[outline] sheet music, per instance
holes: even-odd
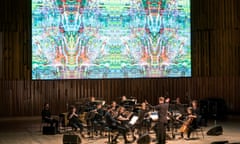
[[[129,122],[129,124],[134,125],[137,121],[139,117],[134,115]]]

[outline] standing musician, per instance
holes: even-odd
[[[157,144],[165,144],[166,142],[166,126],[168,121],[167,118],[168,113],[168,109],[169,105],[167,100],[165,104],[165,98],[161,96],[160,98],[159,96],[159,104],[155,106],[149,106],[152,108],[158,111],[158,119],[156,124],[154,128],[154,130],[156,134],[157,140]]]
[[[190,138],[191,132],[195,130],[197,127],[196,121],[197,115],[193,113],[193,109],[192,107],[188,107],[187,110],[187,115],[184,121],[182,126],[181,126],[179,130],[181,133],[181,137],[184,138],[184,135],[182,134],[187,133],[187,138]]]

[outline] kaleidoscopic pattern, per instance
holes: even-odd
[[[32,79],[86,79],[90,78],[94,79],[107,78],[130,78],[163,77],[186,77],[191,76],[191,39],[190,6],[190,0],[32,0]]]

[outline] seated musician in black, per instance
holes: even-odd
[[[87,101],[85,106],[86,110],[84,111],[89,112],[93,110],[96,109],[97,102],[96,104],[95,99],[95,97],[93,96],[92,95],[88,101]]]
[[[99,103],[98,102],[97,107],[95,110],[91,111],[96,113],[94,119],[94,121],[100,124],[101,124],[105,123],[103,121],[103,117],[105,113],[106,112],[102,109],[102,105],[103,104]]]
[[[181,126],[179,130],[180,130],[182,139],[184,136],[183,134],[185,133],[187,134],[187,138],[189,139],[192,131],[194,131],[197,127],[196,118],[197,120],[197,115],[193,113],[193,109],[192,107],[188,107],[187,110],[187,115],[185,116],[185,120],[183,121],[183,125]]]
[[[176,101],[175,106],[174,110],[175,110],[182,114],[186,113],[184,106],[181,102],[180,97],[177,97],[175,103]]]
[[[43,121],[50,124],[51,126],[55,126],[57,129],[58,134],[59,132],[59,126],[58,128],[59,124],[58,120],[55,119],[51,117],[51,113],[49,108],[49,104],[47,102],[46,104],[45,102],[44,107],[41,113],[42,117],[42,121]]]
[[[193,100],[191,104],[192,104],[192,108],[193,114],[195,114],[197,116],[196,121],[196,127],[199,127],[201,125],[202,117],[200,110],[200,108],[198,104],[198,101],[197,100]]]
[[[101,126],[100,131],[101,129],[100,134],[101,136],[102,134],[103,129],[104,131],[104,127],[103,127],[105,124],[105,122],[103,118],[106,112],[105,111],[104,109],[103,111],[102,104],[100,103],[98,103],[97,106],[98,107],[90,112],[94,113],[94,116],[92,120],[93,123],[92,123],[94,127],[97,126]],[[96,132],[97,134],[97,131]]]
[[[120,100],[119,105],[124,107],[125,106],[127,101],[127,98],[124,94],[121,98],[121,102]]]
[[[111,105],[110,106],[113,111],[117,111],[118,106],[116,102],[117,101],[112,101]]]
[[[126,136],[127,130],[124,126],[121,125],[120,121],[117,120],[113,117],[114,113],[110,108],[109,108],[107,112],[105,113],[105,117],[106,123],[111,129],[116,130],[119,132],[113,139],[112,142],[116,143],[117,141],[117,137],[118,139],[119,134],[122,134],[124,138],[125,143],[129,143],[129,141],[128,141]]]
[[[149,108],[148,110],[147,105],[144,101],[141,105],[141,107],[138,111],[138,119],[135,126],[136,127],[141,131],[139,131],[141,135],[143,132],[143,128],[147,128],[147,130],[150,130],[151,125],[151,121],[149,117],[150,113],[149,115]]]
[[[121,100],[119,104],[121,106],[125,107],[127,109],[132,109],[133,107],[136,103],[136,99],[132,98],[128,99],[127,98],[124,94],[121,98]]]
[[[74,128],[75,128],[76,131],[78,127],[80,129],[80,133],[83,138],[84,136],[82,132],[83,132],[83,125],[80,119],[79,120],[79,116],[76,112],[76,107],[74,106],[70,106],[70,110],[67,117],[69,121],[69,125]]]

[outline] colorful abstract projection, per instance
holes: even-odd
[[[160,77],[187,77],[191,76],[191,43],[190,0],[32,0],[32,79],[83,79],[122,78],[137,78]]]

